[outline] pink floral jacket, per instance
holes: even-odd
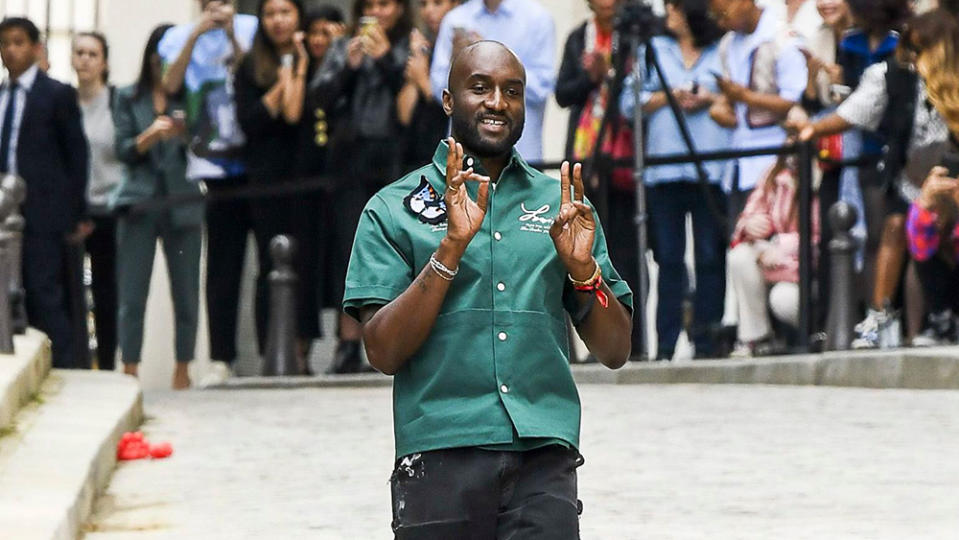
[[[796,198],[797,178],[794,170],[787,167],[780,171],[772,181],[767,181],[759,185],[750,195],[743,211],[738,218],[731,245],[733,247],[746,242],[754,243],[761,242],[765,245],[763,251],[773,250],[765,256],[780,263],[773,267],[763,267],[764,278],[770,282],[799,282],[799,246],[798,213],[793,210],[793,205],[799,203]],[[772,232],[768,238],[752,238],[745,232],[746,222],[757,216],[765,216],[771,224]],[[818,245],[820,230],[818,199],[814,198],[812,208],[812,246]]]

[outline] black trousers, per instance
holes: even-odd
[[[236,336],[241,283],[248,236],[253,227],[253,220],[249,201],[242,199],[219,201],[213,200],[208,203],[206,209],[207,243],[206,293],[210,347],[211,360],[233,363],[237,355]],[[214,196],[247,185],[247,176],[207,180],[208,192]]]
[[[584,462],[576,450],[554,445],[526,452],[505,452],[466,448],[442,450],[410,455],[398,460],[390,481],[392,495],[393,519],[392,526],[396,540],[534,540],[573,540],[579,538],[579,516],[582,507],[577,498],[577,468]]]
[[[947,262],[939,252],[928,260],[916,263],[916,268],[925,299],[929,306],[929,313],[939,313],[950,308],[954,313],[959,311],[959,266]]]
[[[93,307],[96,332],[97,350],[97,364],[99,369],[113,371],[115,364],[117,341],[117,322],[118,310],[117,299],[118,291],[116,267],[116,218],[112,216],[97,216],[92,218],[95,227],[92,233],[86,240],[86,250],[91,262]]]
[[[22,274],[28,323],[48,335],[52,343],[52,363],[55,368],[77,369],[81,367],[76,348],[76,342],[69,313],[66,274],[66,259],[67,251],[62,232],[42,233],[27,231],[24,236],[23,247]]]
[[[273,269],[273,260],[269,249],[272,239],[279,235],[288,235],[296,243],[293,255],[293,268],[298,277],[296,299],[297,338],[309,341],[320,336],[318,294],[319,290],[315,279],[318,249],[316,243],[317,235],[311,231],[315,226],[318,205],[314,196],[309,194],[292,197],[269,197],[251,201],[254,233],[257,245],[259,268],[256,284],[255,320],[260,354],[265,352],[269,319],[269,274]]]

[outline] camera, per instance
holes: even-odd
[[[643,0],[625,0],[618,9],[614,22],[614,29],[621,34],[632,36],[636,36],[645,41],[656,35],[664,34],[665,26],[663,19],[655,14],[651,6]]]

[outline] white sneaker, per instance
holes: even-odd
[[[901,346],[901,334],[899,317],[897,313],[884,310],[878,310],[868,309],[866,318],[853,328],[857,335],[851,345],[853,349],[895,348]]]
[[[207,372],[200,381],[200,387],[208,387],[223,384],[227,379],[231,378],[235,375],[231,366],[227,363],[223,361],[212,361]]]
[[[737,340],[732,351],[730,352],[729,357],[733,359],[744,359],[753,357],[753,350],[750,344],[742,342]]]

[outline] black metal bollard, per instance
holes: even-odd
[[[848,350],[852,340],[852,332],[854,324],[854,254],[858,245],[849,232],[857,220],[857,209],[841,201],[834,204],[829,211],[829,219],[833,232],[833,237],[828,246],[831,256],[830,278],[831,282],[829,303],[827,350]]]
[[[0,229],[0,354],[14,354],[13,336],[16,329],[14,305],[22,304],[22,293],[13,290],[14,279],[19,285],[23,221],[16,213],[26,194],[26,185],[22,179],[13,175],[4,175],[0,181],[0,220],[4,221]],[[19,229],[11,229],[7,227],[7,220]],[[24,315],[24,329],[26,324]]]
[[[19,214],[13,214],[6,219],[0,227],[4,231],[10,235],[10,245],[9,252],[11,256],[10,263],[11,271],[9,277],[9,300],[14,334],[23,335],[27,328],[27,319],[25,305],[25,293],[23,287],[21,270],[22,266],[22,255],[23,233],[25,226],[25,219]]]
[[[273,263],[273,269],[269,274],[270,300],[269,321],[263,371],[263,376],[287,376],[300,374],[296,357],[296,291],[298,279],[292,267],[292,261],[296,248],[294,240],[284,235],[278,235],[270,243],[270,253]]]
[[[11,309],[11,298],[7,289],[0,287],[0,354],[14,354],[13,334],[14,335],[13,313]],[[0,234],[0,284],[10,283],[10,275],[14,269],[12,265],[12,248],[13,240],[7,232],[3,230]]]

